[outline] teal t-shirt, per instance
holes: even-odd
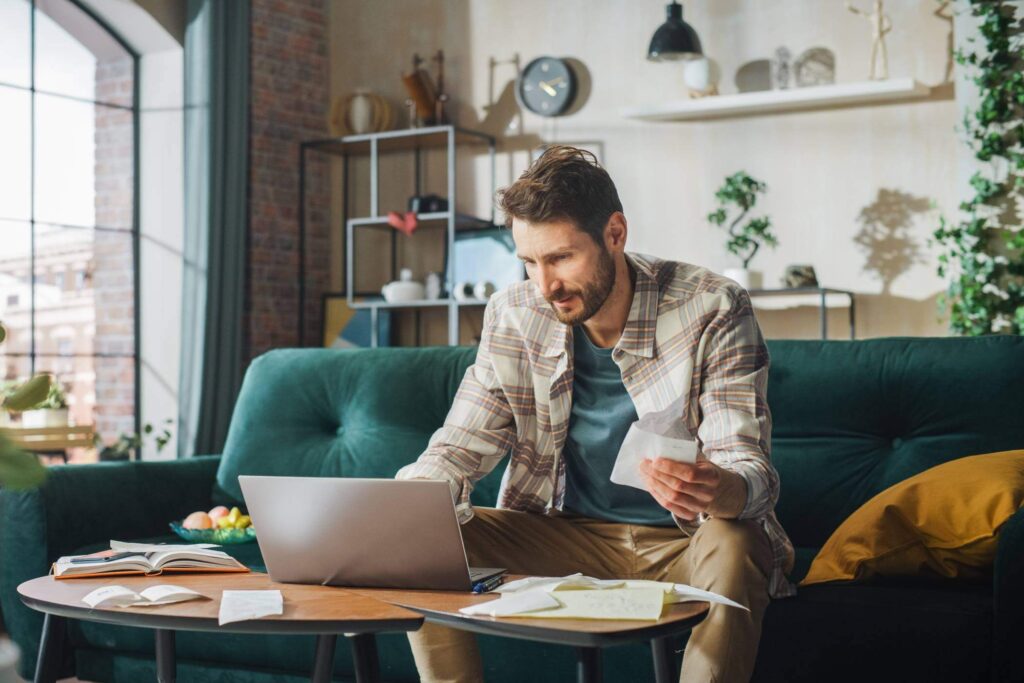
[[[593,345],[582,326],[574,327],[574,380],[569,428],[564,449],[566,484],[563,506],[566,511],[597,519],[642,525],[675,526],[670,513],[659,505],[648,492],[633,487],[614,484],[609,478],[620,447],[631,424],[638,419],[635,407],[623,384],[620,370],[612,359],[612,349],[603,349]]]

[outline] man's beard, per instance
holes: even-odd
[[[589,319],[599,311],[606,301],[614,286],[616,278],[615,264],[612,255],[607,250],[602,248],[594,277],[584,285],[582,290],[561,289],[553,293],[551,297],[547,299],[559,321],[567,325],[578,325]],[[582,302],[582,309],[577,313],[566,314],[562,312],[554,305],[554,301],[559,301],[574,295],[579,296]]]

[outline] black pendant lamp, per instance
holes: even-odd
[[[669,61],[694,59],[702,56],[702,49],[699,37],[693,27],[684,21],[682,17],[682,5],[674,1],[666,6],[667,14],[667,20],[656,31],[651,40],[648,52],[648,61]]]

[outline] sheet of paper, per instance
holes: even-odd
[[[471,616],[490,616],[494,617],[509,616],[526,613],[534,614],[549,609],[561,607],[561,603],[542,588],[504,595],[498,599],[460,609],[460,613]]]
[[[712,592],[696,588],[683,584],[676,584],[672,593],[673,601],[674,602],[705,601],[722,604],[743,609],[749,611],[749,608],[728,598]]]
[[[141,605],[161,605],[170,604],[204,598],[205,596],[191,589],[179,586],[169,585],[156,585],[141,591],[140,596],[146,600]]]
[[[657,620],[661,615],[665,602],[665,592],[659,588],[614,588],[601,590],[575,590],[550,592],[548,596],[557,600],[560,604],[559,608],[509,615],[536,618],[621,619],[628,620]]]
[[[120,552],[137,552],[141,553],[152,552],[163,552],[175,550],[182,550],[191,551],[215,548],[220,547],[215,544],[151,544],[124,542],[111,540],[110,545],[111,549]]]
[[[245,620],[257,619],[267,616],[283,614],[283,596],[279,590],[223,590],[218,619],[219,626]]]
[[[143,600],[140,595],[129,589],[119,585],[112,585],[98,588],[83,597],[82,601],[92,608],[129,606]]]
[[[696,461],[698,446],[694,439],[674,438],[656,430],[666,430],[672,433],[678,433],[678,426],[682,420],[676,419],[670,427],[656,420],[645,423],[643,420],[633,423],[628,430],[614,464],[610,479],[614,483],[647,490],[640,471],[640,464],[646,459],[663,457],[682,462],[692,463]]]
[[[154,606],[170,604],[203,598],[202,594],[187,588],[171,585],[160,585],[152,586],[138,593],[118,584],[99,588],[91,592],[83,598],[83,602],[94,608],[141,606]]]
[[[536,588],[542,588],[549,591],[556,590],[581,589],[595,589],[614,588],[623,586],[623,580],[603,580],[585,576],[579,573],[561,577],[529,577],[504,584],[494,591],[501,593],[511,593],[529,590]]]

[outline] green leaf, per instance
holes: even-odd
[[[19,450],[0,433],[0,486],[17,490],[35,488],[42,484],[46,477],[47,471],[36,455]]]
[[[50,389],[52,378],[44,373],[30,379],[9,395],[3,405],[5,409],[18,412],[29,410],[47,399]]]
[[[1,342],[2,344],[5,339],[7,334],[6,329],[3,325],[4,324],[0,323],[0,344]]]

